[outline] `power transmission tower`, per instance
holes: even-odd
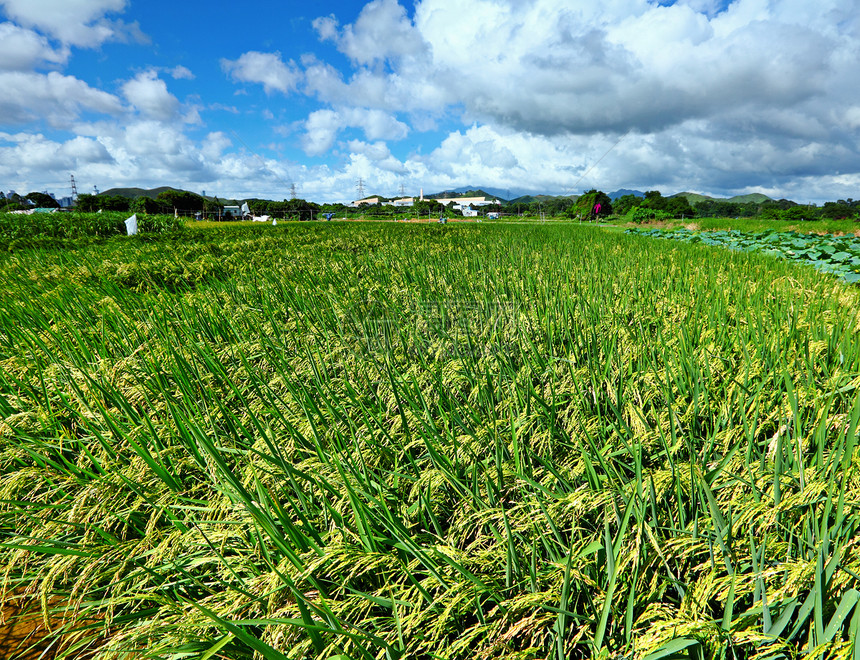
[[[72,200],[75,201],[78,195],[74,174],[70,175],[71,182],[70,180],[71,192]]]
[[[297,187],[295,183],[291,183],[290,188],[290,198],[292,199],[296,199],[297,195]]]
[[[359,178],[356,183],[356,189],[358,193],[358,198],[363,199],[365,195],[365,183],[363,179]]]
[[[399,193],[401,197],[405,196],[405,185],[402,183],[400,184]]]

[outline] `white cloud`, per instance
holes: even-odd
[[[191,70],[186,67],[181,65],[177,65],[177,66],[169,70],[168,73],[175,79],[184,79],[191,80],[195,77]]]
[[[387,145],[383,142],[379,141],[372,143],[367,143],[357,140],[351,140],[347,145],[352,158],[358,155],[364,155],[375,169],[402,174],[408,172],[407,166],[392,155]]]
[[[395,0],[373,0],[363,8],[355,24],[346,26],[337,39],[339,49],[354,61],[364,65],[378,60],[421,54],[425,48],[425,43],[408,18],[405,9]],[[322,22],[314,25],[323,38],[334,38],[336,24],[324,18]]]
[[[855,0],[822,0],[814,4],[797,0],[681,0],[669,6],[646,0],[609,0],[599,3],[561,3],[556,0],[419,0],[411,15],[395,0],[375,0],[366,5],[354,23],[342,27],[333,14],[313,22],[321,41],[333,41],[351,60],[352,68],[343,72],[317,56],[304,56],[305,92],[332,107],[315,113],[312,155],[324,154],[335,144],[338,132],[349,126],[364,127],[368,142],[397,138],[373,135],[350,114],[359,108],[408,118],[406,129],[429,130],[450,124],[452,112],[473,129],[451,133],[433,153],[433,158],[403,163],[421,162],[427,175],[503,180],[505,168],[535,185],[561,185],[578,177],[624,134],[628,135],[608,160],[589,174],[590,185],[599,185],[598,175],[623,187],[665,185],[730,191],[754,181],[788,181],[811,169],[860,172],[860,142],[855,131],[860,122],[860,89],[851,84],[860,50],[860,27]],[[374,162],[363,143],[355,140],[344,145],[369,165]],[[480,130],[494,132],[493,138],[480,139]]]
[[[77,120],[83,112],[88,111],[105,114],[118,115],[123,109],[121,101],[115,96],[89,86],[81,80],[55,72],[44,74],[24,72],[0,72],[0,88],[3,92],[0,96],[0,115],[5,125],[20,124],[35,120],[42,120],[54,127],[65,127]]]
[[[169,92],[165,82],[157,77],[157,72],[150,70],[139,74],[133,79],[123,84],[122,91],[127,100],[146,117],[167,121],[173,118],[177,115],[180,105],[178,99]]]
[[[302,137],[302,146],[307,155],[321,155],[331,150],[340,131],[352,127],[363,129],[366,139],[375,141],[386,140],[400,140],[406,137],[409,131],[408,126],[392,115],[375,109],[355,108],[345,108],[337,111],[325,109],[313,112],[304,123],[305,133]]]
[[[343,126],[341,117],[335,112],[331,110],[320,110],[311,113],[305,123],[305,133],[302,137],[302,147],[306,154],[313,156],[321,155],[329,151],[333,146],[338,133]]]
[[[857,31],[834,35],[828,19],[848,4],[848,0],[823,0],[824,21],[808,8],[795,17],[789,1],[764,5],[758,0],[736,0],[725,13],[716,12],[716,5],[700,13],[701,2],[662,6],[642,0],[624,0],[581,6],[541,0],[524,3],[511,0],[427,0],[417,3],[413,21],[394,0],[376,0],[365,7],[355,23],[338,30],[333,16],[316,22],[319,34],[336,39],[339,46],[357,65],[349,80],[328,64],[312,57],[305,58],[307,92],[330,104],[355,104],[384,110],[444,112],[451,107],[462,106],[469,121],[477,120],[542,134],[554,134],[629,129],[656,130],[697,117],[707,117],[743,104],[752,112],[798,103],[826,91],[829,82],[835,82],[833,61],[846,51],[856,55],[842,60],[856,62],[858,39]],[[369,66],[386,57],[390,67]]]
[[[126,6],[128,0],[0,0],[0,4],[7,16],[23,26],[37,28],[64,43],[84,47],[96,47],[107,41],[128,39],[129,37],[140,40],[143,36],[136,24],[128,25],[116,20],[112,21],[105,18],[106,14],[121,12]]]
[[[29,71],[36,67],[65,64],[69,56],[68,47],[57,50],[53,48],[45,37],[31,30],[22,28],[10,22],[2,22],[0,26],[0,70],[13,71]]]
[[[92,139],[79,136],[65,142],[52,141],[41,134],[0,134],[0,178],[30,190],[41,187],[33,184],[44,181],[44,172],[60,171],[65,172],[101,164],[111,164],[113,159],[102,144]]]
[[[257,83],[262,84],[267,94],[277,90],[285,94],[295,89],[301,78],[300,73],[293,62],[283,63],[280,52],[268,53],[250,51],[241,55],[237,60],[233,61],[226,59],[221,59],[221,68],[237,82]]]
[[[337,39],[338,33],[337,31],[339,23],[334,15],[330,15],[325,17],[318,17],[312,21],[312,25],[316,31],[321,41],[333,41]]]
[[[73,168],[84,164],[99,163],[112,163],[113,159],[108,152],[103,144],[93,139],[81,136],[78,136],[60,145],[57,151],[58,155],[62,155],[70,160],[70,164]]]
[[[229,139],[223,132],[217,131],[208,134],[204,140],[202,145],[201,152],[204,158],[210,161],[217,161],[228,148],[232,146],[232,142]]]

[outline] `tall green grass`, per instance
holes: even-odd
[[[24,249],[41,248],[73,247],[100,241],[108,237],[126,234],[125,220],[132,215],[128,212],[83,213],[79,212],[54,212],[25,215],[9,213],[0,213],[0,250],[13,251]],[[141,234],[160,234],[170,232],[181,232],[184,228],[185,220],[169,215],[155,215],[139,214],[138,219],[138,228]]]
[[[67,603],[70,630],[100,646],[104,658],[352,658],[799,657],[858,658],[860,577],[858,436],[860,371],[858,291],[782,261],[603,232],[592,227],[363,225],[328,223],[191,232],[181,241],[117,242],[71,252],[19,252],[0,259],[0,505],[2,586]]]

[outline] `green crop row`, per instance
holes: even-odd
[[[103,213],[44,213],[22,214],[0,213],[0,250],[13,250],[42,247],[74,246],[113,236],[126,234],[125,220],[131,215],[126,212],[105,212]],[[138,216],[138,229],[141,234],[156,234],[181,231],[184,227],[184,221],[171,215],[146,215],[142,214]]]
[[[70,250],[19,251],[0,258],[0,589],[45,610],[54,639],[100,652],[99,658],[620,658],[857,658],[860,623],[859,292],[787,261],[576,226],[325,224],[188,230],[181,240],[116,241]]]

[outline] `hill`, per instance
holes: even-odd
[[[754,193],[743,195],[735,196],[728,198],[717,198],[690,192],[680,192],[670,197],[685,197],[692,206],[703,201],[715,201],[741,203],[761,203],[767,201],[773,201],[768,196],[761,193]]]
[[[608,194],[608,195],[613,202],[619,198],[625,195],[633,195],[637,197],[644,197],[645,193],[641,191],[637,190],[625,189],[620,189],[616,191]]]
[[[569,195],[557,196],[541,194],[536,195],[525,195],[512,199],[506,203],[507,205],[524,204],[529,204],[533,202],[547,202],[551,200],[563,199],[567,199],[574,201],[580,196],[576,195]]]
[[[492,199],[497,199],[502,202],[506,202],[504,198],[486,190],[479,188],[470,188],[466,187],[453,190],[444,191],[437,193],[423,195],[425,199],[453,198],[462,197],[479,197],[481,196]]]
[[[766,201],[774,201],[769,197],[761,193],[753,193],[749,194],[731,197],[728,201],[740,203],[746,203],[751,202],[758,203],[762,203]]]
[[[149,189],[135,188],[137,187],[127,188],[112,188],[108,190],[100,192],[99,195],[104,196],[119,196],[134,199],[144,196],[154,199],[162,192],[179,189],[168,186],[163,186],[157,188]]]

